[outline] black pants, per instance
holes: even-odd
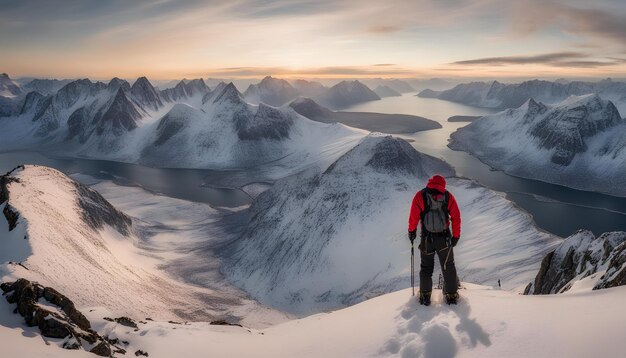
[[[454,259],[453,246],[449,246],[446,239],[448,234],[426,234],[421,240],[419,247],[421,252],[420,287],[420,291],[427,292],[432,290],[432,278],[434,267],[435,256],[438,255],[444,280],[444,293],[453,293],[457,292],[457,274]]]

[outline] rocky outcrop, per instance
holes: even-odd
[[[623,122],[617,109],[612,102],[600,99],[597,94],[571,104],[550,110],[545,105],[530,99],[528,103],[528,110],[524,117],[528,122],[540,116],[540,120],[535,122],[530,130],[530,134],[540,139],[540,147],[554,151],[552,158],[553,164],[568,165],[573,159],[576,154],[587,150],[586,139],[617,125]]]
[[[141,104],[147,108],[157,111],[163,104],[158,93],[146,77],[139,77],[132,86],[130,91],[134,98]]]
[[[535,280],[526,287],[525,294],[545,294],[562,293],[568,290],[580,280],[593,280],[592,284],[593,290],[618,286],[626,284],[626,232],[613,232],[605,233],[596,238],[591,231],[581,230],[568,238],[553,251],[545,256]]]
[[[245,115],[235,116],[235,126],[239,140],[258,140],[262,139],[279,140],[289,137],[290,128],[293,124],[294,120],[289,114],[272,107],[260,103],[258,107],[257,111],[253,117]]]
[[[19,179],[12,177],[11,173],[17,169],[23,169],[23,166],[18,166],[4,175],[0,177],[0,204],[7,203],[3,209],[3,214],[8,223],[9,231],[12,231],[17,226],[17,222],[19,218],[19,213],[12,208],[9,202],[9,195],[8,184],[12,182],[19,182]]]
[[[132,221],[129,217],[114,207],[96,191],[80,183],[73,181],[77,194],[78,205],[81,210],[81,215],[83,219],[92,229],[97,230],[102,229],[106,224],[112,227],[125,236],[129,235],[131,231]]]
[[[20,314],[24,319],[26,324],[31,327],[38,327],[44,337],[64,339],[62,347],[66,349],[78,349],[82,348],[100,356],[108,357],[112,355],[111,345],[95,331],[91,329],[91,325],[87,318],[78,310],[70,299],[53,289],[25,279],[19,279],[11,283],[4,283],[0,286],[8,302],[17,306],[15,312]],[[54,310],[51,305],[59,308]],[[42,305],[43,301],[48,302]]]

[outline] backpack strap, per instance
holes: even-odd
[[[422,197],[423,205],[423,206],[420,217],[421,229],[422,236],[423,235],[425,235],[426,231],[425,227],[424,226],[424,219],[426,214],[430,209],[430,203],[428,198],[427,189],[428,188],[425,188],[420,191]]]

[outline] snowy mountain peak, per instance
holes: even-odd
[[[146,77],[139,77],[132,86],[130,91],[133,96],[138,102],[147,107],[155,111],[164,105],[163,104],[158,93]]]
[[[262,81],[257,84],[251,84],[242,95],[251,103],[257,104],[262,102],[274,106],[279,106],[284,104],[298,96],[298,92],[290,83],[285,80],[276,78],[267,75]]]
[[[215,95],[213,95],[213,104],[224,103],[246,103],[242,95],[235,86],[232,82],[231,82],[222,87],[222,91],[218,93],[216,87]]]
[[[116,91],[121,88],[124,90],[130,90],[130,84],[125,80],[121,79],[117,77],[115,77],[111,79],[107,85],[107,88],[111,91]]]
[[[0,96],[8,97],[12,97],[17,96],[23,93],[23,92],[19,85],[11,79],[7,73],[2,73],[0,76]]]
[[[174,102],[180,100],[185,99],[196,96],[203,96],[211,91],[202,78],[190,80],[184,79],[178,82],[175,87],[166,89],[161,92],[161,96],[164,101],[169,102]]]
[[[294,118],[289,112],[260,103],[253,118],[246,115],[238,115],[234,118],[238,136],[242,140],[258,140],[262,139],[277,140],[285,139],[289,137],[290,130],[294,122]]]
[[[608,192],[614,195],[626,195],[626,178],[622,174],[626,169],[626,122],[611,101],[602,99],[597,93],[579,96],[571,96],[558,104],[548,105],[531,99],[517,109],[510,109],[491,115],[485,116],[451,134],[450,148],[469,151],[491,166],[519,176],[533,178],[587,190]]]
[[[114,136],[118,136],[124,132],[133,130],[138,127],[137,122],[141,117],[140,113],[132,102],[128,98],[124,89],[120,87],[113,98],[108,105],[102,108],[99,113],[94,119],[94,123],[96,127],[96,133],[100,136],[110,131]]]
[[[386,97],[390,97],[401,96],[401,94],[397,91],[390,87],[385,85],[379,85],[373,90],[380,98]]]
[[[576,153],[583,152],[588,148],[585,139],[609,128],[623,123],[621,116],[614,105],[609,101],[603,100],[596,94],[581,96],[572,96],[561,103],[551,107],[545,114],[537,112],[533,125],[529,130],[530,134],[541,139],[541,147],[555,150],[552,160],[556,164],[568,165],[573,159]]]
[[[358,168],[368,167],[379,173],[387,175],[407,175],[414,178],[427,178],[432,171],[429,166],[430,162],[430,158],[415,150],[409,143],[402,139],[391,136],[378,133],[372,133],[366,137],[356,146],[334,163],[327,169],[326,173],[341,171],[350,171],[361,170]],[[441,175],[450,175],[454,172],[447,167]]]
[[[320,96],[319,101],[324,105],[334,108],[343,108],[357,103],[374,100],[380,100],[381,98],[374,92],[365,85],[357,80],[352,81],[343,81],[330,88],[330,89]]]

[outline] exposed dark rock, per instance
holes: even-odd
[[[143,105],[153,110],[157,110],[164,105],[163,104],[158,93],[146,77],[139,77],[131,87],[131,93],[136,100]]]
[[[293,101],[288,105],[292,108],[298,113],[312,120],[332,118],[333,113],[332,111],[318,104],[312,99],[308,98],[301,97]]]
[[[23,317],[26,324],[31,327],[37,326],[44,337],[64,339],[63,348],[70,349],[78,349],[83,347],[82,340],[94,346],[89,352],[102,356],[111,356],[111,351],[109,343],[97,333],[91,329],[91,324],[80,311],[76,310],[74,303],[65,296],[53,289],[25,279],[18,279],[17,281],[0,285],[8,302],[17,306],[16,311]],[[44,298],[48,303],[59,307],[59,311],[52,311],[37,303]]]
[[[92,229],[96,230],[101,229],[106,224],[114,228],[123,235],[129,235],[131,231],[132,220],[126,215],[118,210],[114,207],[96,191],[88,187],[77,182],[74,182],[77,192],[78,204],[81,210],[81,215],[84,221],[89,224]]]
[[[599,289],[618,286],[626,284],[626,232],[614,232],[606,233],[597,238],[589,231],[582,230],[568,238],[553,251],[547,254],[542,261],[540,269],[534,281],[525,290],[524,294],[542,294],[561,293],[569,290],[576,281],[584,279],[599,272],[605,273],[595,280],[593,289]]]
[[[93,119],[93,124],[98,135],[101,135],[109,130],[118,135],[125,132],[133,130],[138,127],[137,122],[141,117],[141,115],[133,103],[128,98],[122,88],[119,88],[115,96],[108,106],[101,108]]]
[[[60,307],[70,319],[73,322],[83,330],[89,330],[91,327],[90,323],[84,315],[79,311],[75,307],[73,302],[63,295],[54,289],[50,287],[46,287],[43,292],[43,296],[46,300],[55,305]]]
[[[0,176],[0,204],[7,202],[3,210],[3,214],[8,223],[9,231],[12,231],[17,225],[19,217],[19,213],[12,208],[9,202],[9,194],[8,185],[13,182],[19,182],[17,178],[10,176],[12,172],[19,168],[23,169],[23,166],[19,166],[10,171],[6,175]]]
[[[78,137],[81,142],[85,142],[85,134],[88,117],[87,110],[83,107],[76,109],[69,117],[68,120],[68,131],[67,138],[70,139]]]
[[[135,356],[143,356],[148,357],[149,355],[148,353],[143,351],[144,350],[138,350],[135,352]]]
[[[252,117],[246,112],[245,114],[234,116],[235,125],[239,139],[244,140],[252,140],[267,139],[278,140],[288,138],[291,126],[293,125],[293,119],[290,115],[279,110],[261,103],[258,107],[256,114]]]
[[[93,348],[90,351],[90,352],[99,356],[109,357],[112,353],[110,345],[106,342],[103,341],[98,344]]]
[[[185,98],[191,97],[195,95],[204,95],[211,91],[205,83],[203,79],[199,79],[189,80],[184,79],[179,82],[174,88],[169,88],[164,90],[160,92],[160,95],[164,101],[170,102]]]
[[[216,320],[210,322],[210,325],[230,326],[244,327],[242,325],[234,323],[230,323],[225,320]]]
[[[138,328],[138,327],[137,323],[132,320],[131,318],[123,316],[123,317],[116,318],[116,322],[122,325],[127,327]]]
[[[41,93],[34,91],[27,94],[24,101],[19,114],[23,114],[32,111],[39,111],[42,100],[45,98]]]

